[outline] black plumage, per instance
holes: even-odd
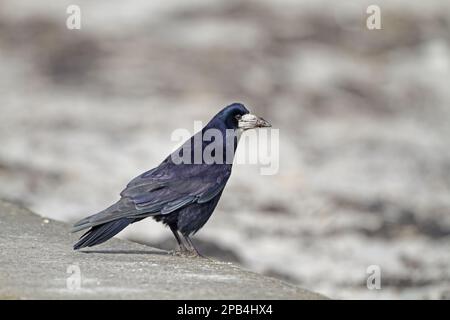
[[[118,233],[130,224],[149,217],[161,222],[170,227],[179,245],[180,250],[198,253],[189,237],[200,229],[206,223],[216,207],[231,173],[232,163],[210,163],[202,159],[194,165],[194,154],[196,148],[205,149],[213,141],[203,141],[199,144],[195,144],[196,136],[204,134],[208,129],[215,129],[220,131],[223,141],[223,154],[226,154],[227,140],[226,130],[243,130],[258,127],[270,126],[265,120],[249,114],[249,112],[242,104],[234,103],[221,110],[204,128],[189,139],[185,144],[170,155],[157,167],[146,172],[133,179],[121,193],[121,199],[113,205],[102,211],[79,221],[73,227],[72,232],[90,228],[74,246],[74,249],[93,246],[104,242]],[[182,156],[183,150],[190,150],[191,164],[174,162],[174,155]],[[231,141],[233,150],[237,148],[238,138],[234,137]],[[190,144],[190,148],[186,149],[186,144]],[[182,238],[188,245],[183,244]]]

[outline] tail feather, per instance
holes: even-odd
[[[122,230],[135,220],[126,218],[119,219],[102,224],[93,227],[80,237],[79,241],[72,247],[76,250],[86,247],[90,247],[104,242],[111,238]]]
[[[71,230],[72,233],[76,232],[93,227],[97,226],[131,216],[136,215],[136,209],[134,205],[130,199],[126,198],[121,198],[121,199],[109,207],[93,215],[87,217],[75,223]]]

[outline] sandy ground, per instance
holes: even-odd
[[[115,201],[128,180],[159,163],[175,146],[169,135],[177,128],[192,130],[194,120],[206,121],[229,102],[240,101],[271,122],[280,133],[279,173],[261,176],[259,165],[237,165],[212,220],[196,237],[214,255],[228,257],[255,271],[272,275],[335,298],[450,298],[450,71],[450,3],[444,0],[410,4],[406,1],[378,1],[382,10],[382,30],[370,31],[365,27],[367,2],[297,1],[223,1],[156,4],[148,1],[78,1],[82,10],[82,30],[65,29],[67,2],[2,1],[0,5],[0,197],[25,204],[42,215],[70,222],[100,210]],[[162,246],[170,246],[170,232],[155,222],[143,221],[119,236]],[[366,289],[367,269],[371,264],[381,267],[382,290]]]

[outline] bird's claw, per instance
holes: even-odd
[[[178,250],[172,250],[168,252],[169,255],[178,256],[185,256],[190,252],[186,250],[176,249]]]
[[[192,258],[202,258],[206,259],[211,260],[211,259],[205,256],[194,250],[186,250],[179,249],[175,250],[169,251],[169,254],[174,256]]]

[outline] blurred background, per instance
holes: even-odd
[[[72,222],[109,206],[131,178],[159,164],[175,147],[169,136],[175,128],[193,129],[193,120],[207,121],[223,106],[239,100],[280,130],[280,168],[277,175],[262,176],[257,165],[237,165],[215,213],[195,239],[204,253],[336,298],[450,298],[450,4],[447,0],[411,1],[194,1],[81,1],[0,0],[0,198],[20,203],[46,217]],[[143,221],[122,232],[119,236],[165,249],[174,245],[170,231],[154,221]],[[381,7],[382,31],[366,29],[367,5],[376,3]],[[81,7],[81,30],[66,29],[66,8],[72,3]],[[381,290],[366,289],[367,269],[371,264],[381,267]]]

